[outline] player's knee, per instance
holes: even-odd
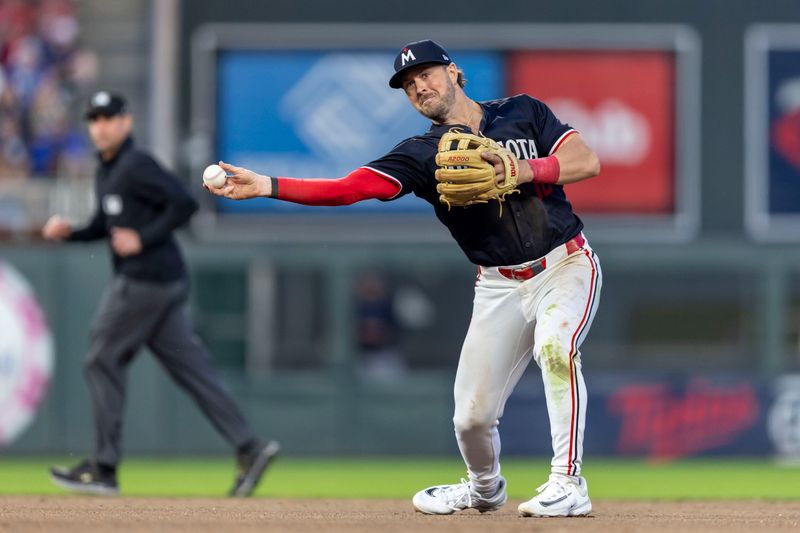
[[[465,404],[463,408],[457,408],[453,420],[455,432],[462,435],[474,432],[481,432],[491,427],[497,423],[497,415],[494,409],[481,409],[476,401],[470,401]]]
[[[467,418],[464,419],[454,418],[454,430],[457,435],[467,435],[477,433],[482,433],[489,429],[493,425],[494,421],[490,422],[486,420]]]
[[[558,337],[552,337],[535,348],[535,359],[544,374],[553,378],[569,382],[571,374],[571,349],[569,343]]]

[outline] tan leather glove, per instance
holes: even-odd
[[[440,167],[435,173],[440,201],[449,206],[467,206],[478,203],[486,203],[491,200],[504,201],[506,195],[518,192],[519,162],[513,154],[491,139],[452,129],[441,137],[435,163]],[[498,183],[497,176],[493,165],[481,157],[482,152],[492,152],[502,159],[505,170],[505,176],[502,184]]]

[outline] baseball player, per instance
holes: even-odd
[[[87,226],[75,230],[60,216],[53,216],[42,229],[44,238],[59,241],[89,241],[108,238],[112,252],[114,276],[103,297],[92,326],[90,347],[85,368],[93,410],[96,439],[94,455],[73,468],[53,467],[50,475],[56,484],[77,492],[106,495],[118,494],[116,471],[121,457],[120,443],[128,364],[142,345],[146,345],[179,385],[189,393],[212,424],[236,450],[239,468],[230,496],[249,496],[279,449],[278,443],[257,438],[223,385],[206,349],[192,330],[187,307],[189,280],[173,231],[186,222],[197,209],[196,202],[175,176],[162,168],[152,157],[136,148],[131,137],[132,119],[122,95],[101,91],[92,96],[86,115],[90,137],[98,151],[99,162],[96,177],[97,210]]]
[[[406,45],[396,57],[389,87],[402,89],[415,109],[433,122],[428,132],[402,141],[387,154],[339,179],[303,179],[267,176],[221,162],[229,177],[221,188],[206,187],[214,194],[233,199],[267,197],[310,205],[344,205],[371,198],[387,201],[412,192],[428,202],[471,262],[478,266],[472,319],[462,348],[454,388],[456,437],[469,475],[459,483],[429,487],[413,496],[414,509],[426,514],[448,514],[470,508],[483,512],[496,510],[506,503],[506,483],[501,473],[498,425],[506,401],[532,358],[541,369],[550,421],[553,452],[550,478],[518,510],[522,516],[582,516],[593,509],[581,471],[587,394],[582,374],[579,348],[589,329],[598,303],[602,278],[599,262],[582,232],[583,225],[567,200],[562,186],[598,175],[599,160],[574,129],[560,122],[545,104],[527,95],[477,103],[464,94],[464,76],[441,45],[426,39]],[[460,146],[478,141],[486,149],[460,151]],[[487,167],[488,182],[468,183]]]

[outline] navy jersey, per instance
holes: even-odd
[[[403,189],[393,198],[412,192],[432,204],[437,217],[448,229],[471,262],[483,266],[516,265],[544,256],[555,247],[568,241],[582,230],[583,224],[573,212],[561,185],[526,183],[519,187],[521,193],[508,195],[501,211],[497,202],[450,208],[440,202],[435,179],[435,157],[441,136],[456,125],[433,125],[427,133],[404,140],[385,155],[364,166],[399,181]],[[494,140],[523,160],[549,156],[573,129],[559,121],[545,104],[527,95],[518,95],[513,97],[480,103],[484,113],[480,128],[482,134]],[[470,131],[468,126],[459,126],[465,131]]]

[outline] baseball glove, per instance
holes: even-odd
[[[441,136],[435,161],[439,167],[435,173],[440,201],[449,206],[466,206],[496,200],[500,202],[502,216],[502,203],[508,194],[519,192],[517,188],[519,172],[519,162],[513,154],[491,139],[463,132],[455,128]],[[505,169],[505,177],[502,184],[498,183],[493,164],[480,157],[483,152],[492,152],[502,159]]]

